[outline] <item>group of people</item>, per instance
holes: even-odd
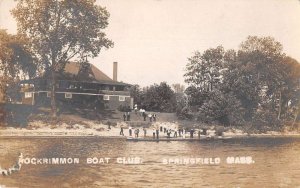
[[[167,138],[171,138],[171,137],[175,138],[179,137],[186,138],[186,133],[189,132],[189,137],[194,139],[194,135],[197,131],[198,137],[200,140],[200,135],[205,135],[209,137],[214,135],[215,134],[214,130],[200,129],[194,130],[196,129],[191,129],[188,131],[184,128],[173,127],[173,129],[171,129],[168,125],[167,127],[162,126],[155,128],[153,126],[152,134],[153,138],[159,139],[160,132],[167,136]],[[144,121],[146,121],[148,116],[150,122],[156,122],[158,116],[154,113],[146,113],[145,109],[142,108],[138,110],[138,108],[137,104],[135,104],[134,109],[136,115],[138,115],[138,111],[140,116],[142,116]],[[134,133],[134,137],[138,138],[139,136],[140,129],[139,128],[135,128],[129,127],[129,135],[131,138]],[[130,112],[128,111],[123,113],[123,117],[124,121],[130,121]],[[144,137],[148,136],[147,135],[147,130],[144,126],[143,129]],[[124,136],[124,130],[121,126],[120,135]]]
[[[159,138],[159,132],[161,132],[157,129],[153,128],[153,139],[157,138],[158,140]]]
[[[143,119],[145,122],[147,119],[148,116],[150,122],[156,122],[157,118],[157,115],[154,113],[146,113],[146,110],[142,108],[138,110],[137,104],[135,104],[134,109],[135,114],[136,114],[137,116],[139,111],[139,115],[144,118]],[[130,111],[126,111],[128,112],[124,112],[123,116],[123,120],[126,121],[130,121]]]
[[[200,140],[200,135],[206,135],[207,137],[211,137],[215,136],[215,130],[206,129],[202,129],[194,130],[196,129],[191,129],[188,131],[184,128],[176,129],[172,129],[160,126],[159,128],[152,127],[152,135],[153,139],[159,139],[159,137],[160,133],[166,135],[168,139],[172,137],[175,138],[179,137],[186,138],[186,133],[189,133],[189,138],[194,138],[194,134],[197,132],[198,137]],[[129,136],[132,137],[133,133],[135,138],[138,138],[139,136],[140,129],[138,128],[129,127]],[[144,138],[145,137],[147,137],[147,128],[143,127]],[[122,127],[121,126],[120,135],[124,136],[124,128]],[[173,132],[173,136],[172,134]]]
[[[148,116],[144,111],[142,115],[144,119],[145,122],[147,117],[148,117],[150,122],[154,121],[155,123],[156,121],[157,116],[154,112],[153,114],[149,113]]]
[[[137,138],[139,137],[139,132],[140,132],[139,128],[135,128],[129,127],[128,131],[129,129],[129,135],[131,138],[132,134],[133,133],[134,133],[134,137]],[[124,137],[123,128],[124,127],[121,127],[120,135],[123,135]],[[146,133],[147,131],[144,127],[143,129],[144,133],[144,137],[146,137]]]
[[[142,107],[139,111],[140,116],[142,116],[144,121],[146,121],[147,117],[148,117],[150,122],[154,121],[155,122],[156,122],[157,116],[155,113],[151,113],[147,114],[145,110],[146,109],[142,109]]]
[[[130,112],[124,112],[123,116],[123,120],[126,121],[130,121]]]

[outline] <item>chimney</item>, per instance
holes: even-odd
[[[117,72],[118,62],[113,62],[113,81],[117,81]]]

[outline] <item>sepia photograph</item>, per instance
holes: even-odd
[[[224,188],[272,187],[300,188],[300,0],[0,0],[0,188],[115,188],[140,188],[144,187],[163,188]]]

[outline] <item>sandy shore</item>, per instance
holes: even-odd
[[[106,125],[100,124],[96,124],[92,122],[89,122],[88,127],[86,123],[84,125],[76,124],[71,126],[67,124],[65,124],[54,126],[46,126],[42,123],[41,122],[37,122],[34,124],[39,124],[39,126],[31,126],[28,128],[16,128],[8,127],[4,129],[0,129],[0,137],[89,137],[93,136],[110,137],[121,137],[119,134],[120,130],[119,128],[113,127],[110,128]]]
[[[9,127],[0,129],[0,138],[15,137],[104,137],[117,138],[115,137],[123,138],[129,136],[129,126],[124,122],[120,122],[114,126],[110,126],[90,121],[83,124],[75,124],[73,125],[65,124],[54,126],[46,125],[41,122],[37,122],[32,123],[28,128],[15,128]],[[252,134],[244,133],[243,131],[235,129],[233,130],[231,129],[223,133],[223,137],[267,137],[274,136],[278,137],[287,136],[293,136],[300,137],[300,132],[286,132],[286,133],[271,131],[265,133],[257,134]],[[152,137],[153,128],[156,128],[161,126],[173,130],[178,129],[178,124],[175,122],[154,122],[147,130],[147,137]],[[143,127],[135,127],[139,129],[139,133],[140,137],[144,137]],[[120,135],[121,126],[124,130],[124,136]],[[159,135],[162,137],[166,136],[166,134],[162,133]],[[186,133],[186,138],[189,138],[189,132]],[[197,132],[196,132],[194,137],[197,137]],[[172,132],[171,137],[174,136]]]

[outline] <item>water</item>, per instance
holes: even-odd
[[[21,171],[8,176],[0,176],[0,184],[12,187],[300,187],[300,138],[285,138],[254,138],[234,139],[219,141],[185,142],[176,141],[168,142],[129,142],[123,139],[95,138],[51,138],[45,139],[31,138],[15,139],[17,138],[0,139],[0,164],[2,168],[10,166],[15,162],[19,152],[23,153],[24,157],[37,158],[68,157],[81,159],[79,164],[65,164],[57,165],[53,164],[23,165]],[[188,158],[205,158],[221,158],[220,164],[163,164],[163,159]],[[231,156],[251,156],[256,163],[250,164],[226,164],[226,158]],[[128,165],[119,164],[115,161],[119,157],[141,157],[143,164]],[[111,158],[108,164],[87,164],[86,159],[91,157],[107,157]]]

